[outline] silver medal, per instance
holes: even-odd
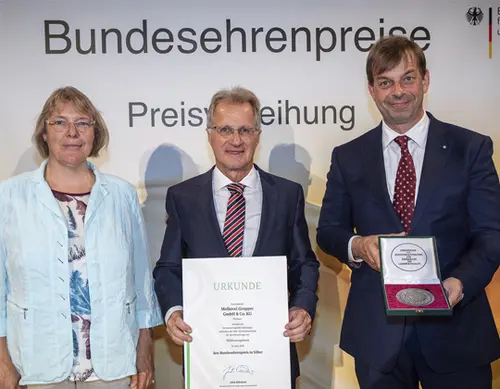
[[[398,291],[396,295],[396,299],[400,302],[409,305],[417,307],[426,306],[434,302],[435,298],[433,294],[426,290],[415,288],[409,288]]]

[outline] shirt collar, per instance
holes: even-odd
[[[426,140],[427,138],[430,120],[426,112],[424,114],[420,121],[416,124],[408,131],[403,135],[406,135],[421,148],[425,147]],[[391,129],[383,120],[382,125],[382,143],[384,149],[388,147],[395,138],[402,135]]]
[[[48,162],[48,158],[41,163],[39,168],[34,171],[33,180],[40,183],[46,182],[45,177],[45,173]],[[92,170],[94,174],[96,179],[95,184],[97,185],[106,184],[107,182],[105,176],[106,175],[102,175],[95,165],[88,161],[86,161],[88,168]]]
[[[234,183],[220,171],[216,165],[213,172],[213,186],[215,191],[218,191],[224,188],[229,184]],[[242,184],[251,189],[255,189],[257,186],[257,179],[258,181],[257,171],[253,165],[249,173],[239,182]]]

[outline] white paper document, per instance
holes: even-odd
[[[185,389],[250,388],[271,389],[287,389],[291,387],[290,360],[290,340],[283,335],[288,318],[287,265],[286,257],[221,258],[183,259],[183,299],[184,319],[192,328],[193,341],[184,345]]]

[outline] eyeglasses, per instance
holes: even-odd
[[[230,126],[213,126],[215,127],[210,127],[211,130],[215,130],[221,137],[225,138],[229,138],[233,136],[235,132],[239,132],[238,133],[239,136],[246,139],[250,138],[256,134],[259,130],[255,128],[251,128],[245,127],[243,126],[237,129],[234,128]]]
[[[47,120],[46,123],[54,128],[55,131],[60,132],[66,132],[69,128],[70,125],[74,125],[75,129],[80,133],[84,133],[94,126],[95,121],[91,121],[79,120],[75,122],[68,121],[64,119],[57,119],[53,120]]]

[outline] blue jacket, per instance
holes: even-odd
[[[59,205],[44,178],[46,161],[40,169],[14,177],[0,184],[0,337],[6,337],[9,353],[21,376],[20,385],[55,383],[69,378],[73,363],[73,347],[69,292],[68,243],[67,225]],[[140,328],[154,327],[162,322],[153,286],[150,259],[142,216],[135,188],[124,180],[100,172],[89,163],[95,174],[96,180],[91,192],[86,213],[85,244],[92,315],[92,323],[90,335],[92,362],[96,375],[103,380],[119,379],[136,373],[136,347]]]

